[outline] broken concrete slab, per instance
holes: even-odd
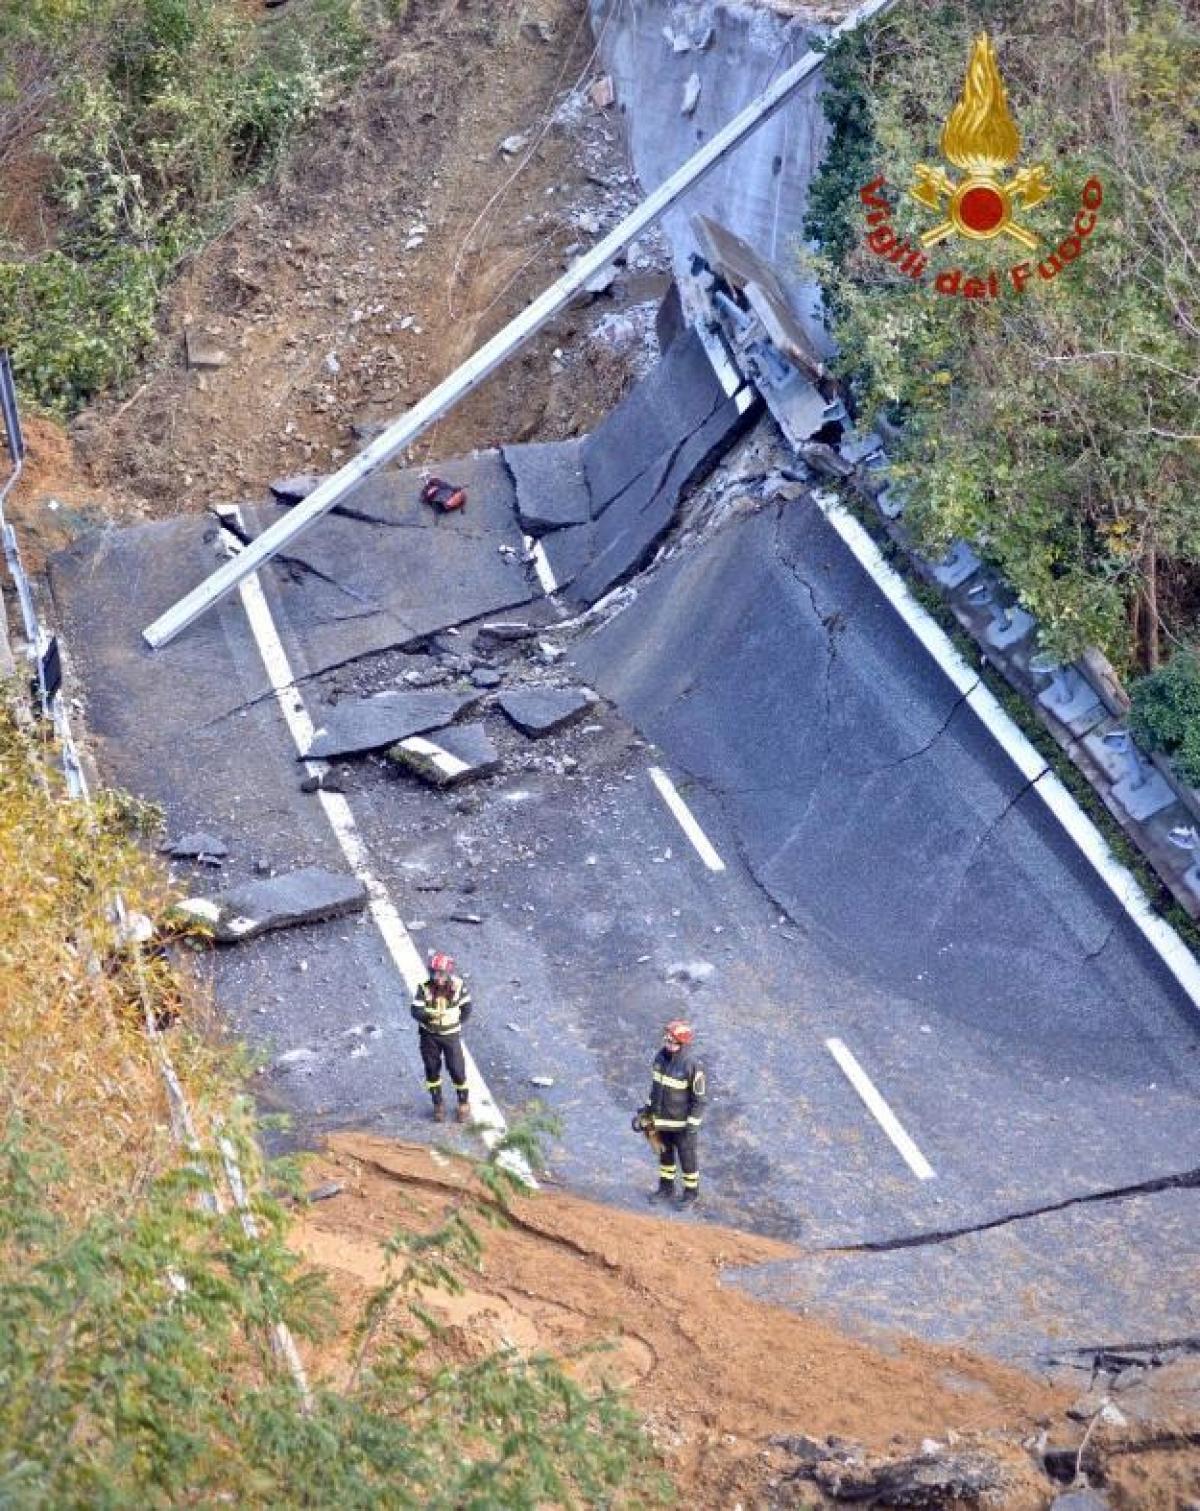
[[[500,686],[504,679],[502,673],[494,668],[482,667],[475,667],[470,674],[470,680],[474,686],[486,690],[493,689]]]
[[[478,695],[436,691],[392,691],[361,698],[343,700],[322,712],[311,744],[301,759],[327,759],[381,749],[407,737],[452,723],[477,704]]]
[[[595,528],[590,522],[555,531],[543,537],[540,543],[550,571],[559,590],[569,586],[591,561],[596,551]]]
[[[592,499],[592,517],[599,517],[645,470],[659,463],[698,429],[726,398],[699,336],[691,330],[672,343],[666,354],[584,441],[582,447],[583,470]]]
[[[386,752],[388,760],[437,787],[449,787],[490,775],[499,769],[500,757],[481,724],[475,723],[439,730],[431,737],[414,736],[397,743]]]
[[[572,581],[566,595],[574,604],[589,605],[599,600],[625,577],[645,564],[673,521],[683,493],[703,479],[750,422],[734,400],[722,397],[712,411],[697,427],[647,469],[605,511],[595,525],[595,557]]]
[[[248,882],[214,899],[193,899],[180,906],[185,915],[207,923],[218,943],[233,943],[250,939],[269,931],[333,919],[362,911],[368,903],[367,889],[355,876],[310,867],[268,879]]]
[[[534,537],[590,519],[590,498],[582,461],[583,440],[573,439],[569,441],[505,446],[502,453],[515,485],[517,511],[521,528]]]
[[[228,847],[220,838],[202,831],[197,831],[169,841],[160,847],[161,852],[177,859],[212,860],[220,860],[228,856]]]
[[[321,474],[303,473],[272,481],[269,485],[269,490],[275,499],[283,503],[294,504],[307,498],[325,479]]]
[[[509,690],[498,697],[499,706],[508,718],[521,732],[534,739],[545,737],[566,727],[580,718],[592,708],[594,699],[588,692],[577,688],[529,687]]]

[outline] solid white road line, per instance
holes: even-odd
[[[688,808],[669,777],[659,767],[650,767],[649,776],[670,810],[709,870],[719,872],[725,869],[724,863]]]
[[[410,996],[427,975],[424,964],[382,882],[375,876],[365,847],[345,796],[320,790],[316,793],[350,868],[367,890],[371,915]],[[315,729],[297,685],[256,572],[239,584],[239,592],[253,636],[276,699],[299,755],[311,747]],[[506,1131],[506,1122],[469,1051],[464,1044],[464,1056],[474,1119],[488,1148],[494,1146]],[[329,769],[326,760],[304,761],[308,773],[319,777]],[[226,508],[219,512],[241,523],[240,511]],[[532,1177],[521,1162],[520,1174],[532,1184]],[[227,536],[232,551],[233,536]]]
[[[523,539],[527,558],[532,561],[540,584],[545,594],[550,597],[557,591],[558,585],[542,542],[526,535]]]
[[[433,742],[420,736],[411,736],[400,742],[400,748],[431,759],[447,779],[452,779],[463,774],[470,769],[469,764]]]
[[[893,606],[1031,785],[1031,789],[1055,817],[1196,1007],[1200,1007],[1200,963],[1166,919],[1156,913],[1136,877],[1119,861],[1100,832],[1018,726],[1010,718],[936,622],[913,597],[903,579],[884,558],[868,532],[834,495],[818,493],[813,497],[828,521]]]
[[[839,1038],[830,1038],[825,1041],[827,1048],[858,1094],[918,1179],[927,1180],[935,1178],[935,1173],[879,1092],[870,1080],[846,1045]]]

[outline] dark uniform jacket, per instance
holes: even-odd
[[[684,1045],[671,1055],[665,1046],[659,1050],[653,1064],[649,1109],[656,1129],[700,1128],[705,1102],[706,1090],[705,1075],[690,1046]]]
[[[419,986],[409,1009],[423,1031],[437,1038],[457,1037],[470,1016],[472,1005],[469,992],[461,978],[455,976],[450,979],[448,992],[437,994],[431,978]]]

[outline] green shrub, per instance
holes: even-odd
[[[205,1178],[195,1166],[136,1184],[121,1207],[70,1227],[54,1207],[65,1165],[50,1151],[35,1151],[25,1129],[11,1124],[0,1140],[0,1505],[14,1508],[237,1506],[243,1507],[432,1508],[598,1505],[663,1503],[666,1487],[634,1418],[614,1393],[579,1387],[553,1359],[502,1349],[467,1365],[440,1364],[425,1347],[438,1330],[421,1301],[432,1288],[461,1289],[460,1272],[477,1267],[481,1241],[462,1207],[431,1235],[398,1234],[388,1246],[389,1276],[361,1317],[353,1378],[343,1392],[317,1384],[308,1416],[266,1347],[266,1330],[278,1320],[311,1337],[331,1315],[328,1292],[286,1249],[279,1207],[256,1198],[260,1238],[248,1239],[235,1213],[211,1214],[195,1200]],[[496,1161],[480,1171],[485,1194],[474,1203],[479,1217],[501,1213],[505,1172]]]
[[[1175,655],[1165,667],[1132,685],[1131,730],[1138,741],[1172,758],[1181,776],[1191,785],[1200,786],[1200,659],[1195,654],[1184,652]]]
[[[317,0],[266,25],[255,25],[237,0],[102,0],[89,7],[62,0],[16,23],[0,16],[0,39],[15,38],[25,59],[36,54],[59,79],[40,144],[56,164],[52,192],[67,216],[56,249],[30,259],[0,253],[0,345],[11,348],[19,382],[42,408],[68,415],[101,389],[127,378],[151,337],[163,286],[181,254],[204,242],[235,192],[272,171],[291,140],[335,89],[359,71],[370,53],[370,34],[356,0]],[[0,60],[0,112],[6,87],[19,91],[22,80]]]

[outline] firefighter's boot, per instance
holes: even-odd
[[[684,1208],[694,1207],[698,1203],[700,1195],[698,1186],[687,1186],[683,1190],[679,1200],[679,1207]]]
[[[432,1105],[432,1117],[435,1122],[444,1122],[446,1118],[446,1111],[444,1103],[441,1098],[434,1098]]]
[[[675,1194],[675,1182],[661,1177],[656,1188],[648,1194],[647,1200],[652,1203],[661,1203],[670,1201]]]
[[[456,1121],[460,1124],[465,1124],[471,1121],[471,1112],[468,1098],[464,1097],[460,1097],[457,1103],[456,1110]]]

